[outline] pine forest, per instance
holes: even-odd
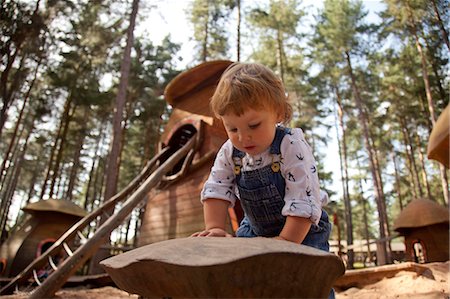
[[[356,240],[391,240],[395,234],[391,225],[400,212],[412,199],[424,198],[448,207],[448,169],[438,162],[427,158],[427,146],[432,128],[449,102],[450,83],[449,0],[379,0],[380,9],[369,18],[368,1],[348,0],[322,0],[318,6],[302,0],[171,0],[172,6],[183,2],[190,41],[194,46],[189,55],[181,53],[182,45],[173,41],[169,33],[160,43],[153,42],[151,36],[161,28],[148,27],[141,30],[151,12],[158,13],[160,1],[118,0],[33,0],[2,0],[0,6],[0,208],[0,239],[2,243],[25,216],[21,207],[40,200],[54,198],[72,201],[89,213],[121,190],[140,173],[144,166],[156,153],[159,138],[173,108],[164,101],[164,89],[171,80],[182,71],[207,61],[224,60],[261,63],[274,70],[284,83],[294,108],[294,117],[290,125],[303,129],[318,161],[321,187],[328,192],[331,202],[325,207],[334,224],[331,240],[345,240],[350,245]],[[143,208],[141,204],[111,235],[111,242],[118,246],[136,246]],[[356,263],[349,249],[348,268]],[[92,234],[97,227],[94,222],[89,228]]]

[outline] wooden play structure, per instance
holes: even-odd
[[[267,239],[257,240],[228,238],[219,240],[184,239],[190,234],[203,228],[204,224],[200,193],[203,183],[207,179],[215,155],[227,137],[222,123],[211,114],[209,102],[222,73],[233,62],[225,60],[204,63],[180,74],[165,89],[165,99],[173,108],[171,116],[160,139],[158,152],[137,176],[120,192],[105,202],[98,208],[82,218],[67,230],[44,252],[32,261],[9,282],[1,288],[0,295],[11,294],[19,284],[28,283],[32,277],[37,285],[29,298],[48,298],[53,296],[96,252],[108,239],[112,231],[122,223],[138,205],[147,203],[139,236],[138,245],[142,247],[131,253],[135,257],[150,248],[150,256],[141,256],[151,260],[161,246],[168,250],[165,255],[176,263],[184,260],[194,263],[201,255],[205,255],[199,264],[178,265],[177,272],[167,272],[164,264],[153,276],[133,274],[133,280],[140,280],[141,287],[158,278],[161,283],[168,278],[190,278],[186,269],[197,271],[199,277],[216,278],[225,273],[241,275],[249,271],[254,273],[254,266],[265,265],[271,269],[280,266],[291,279],[300,279],[290,296],[307,297],[313,292],[322,298],[328,293],[333,281],[344,272],[342,261],[332,254],[281,241]],[[224,295],[273,296],[287,293],[275,288],[280,276],[270,270],[274,283],[267,289],[263,280],[270,278],[260,274],[259,280],[247,281],[258,288],[251,292],[237,293],[237,289],[228,290],[229,282],[227,277],[223,282]],[[243,214],[238,203],[235,208],[230,210],[228,229],[232,234]],[[88,236],[82,235],[86,228],[101,215],[108,219],[97,228],[94,234]],[[123,283],[125,279],[122,275],[129,275],[129,271],[115,270],[111,276],[119,286],[129,290]],[[148,265],[154,265],[159,262],[138,262],[139,256],[129,269],[147,269]],[[219,245],[224,251],[224,259],[213,258],[205,263],[207,256],[216,254]],[[205,287],[200,283],[194,287],[196,294],[212,294],[210,289],[200,290]],[[44,281],[34,274],[43,268],[50,269]],[[173,294],[167,292],[145,291],[130,289],[132,293],[153,294]],[[311,276],[322,284],[311,289]],[[63,259],[63,263],[56,265],[50,261],[56,258]],[[129,254],[116,256],[120,261]],[[250,268],[240,267],[235,266],[242,263]],[[184,280],[178,280],[180,284],[191,283]],[[230,241],[227,245],[219,242]],[[115,214],[107,214],[113,209]],[[186,296],[194,294],[182,292]]]
[[[439,117],[434,126],[430,135],[427,151],[428,158],[438,161],[443,164],[446,168],[450,168],[450,161],[449,163],[450,155],[450,141],[449,137],[450,133],[450,106],[448,104]]]
[[[209,107],[209,100],[212,96],[222,73],[233,62],[224,60],[218,60],[204,63],[181,74],[172,80],[165,90],[165,99],[173,108],[171,116],[160,139],[159,146],[162,149],[186,142],[192,134],[197,133],[199,142],[194,155],[186,158],[184,164],[180,163],[173,168],[169,176],[164,178],[163,187],[153,190],[150,195],[152,199],[147,203],[140,231],[138,246],[149,244],[164,240],[185,237],[203,228],[203,213],[200,201],[200,194],[202,187],[208,176],[216,153],[220,147],[228,138],[221,122],[211,114]],[[189,176],[186,175],[187,166],[189,166]]]
[[[394,230],[405,237],[406,255],[407,260],[418,263],[439,262],[443,262],[449,260],[449,216],[448,209],[440,205],[433,201],[425,199],[417,199],[410,202],[402,211],[394,222]]]
[[[12,277],[18,274],[37,257],[41,255],[66,231],[73,225],[87,214],[82,208],[67,200],[63,200],[49,199],[29,204],[22,209],[26,213],[24,219],[10,233],[10,237],[0,246],[0,259],[2,263],[1,277]],[[57,260],[52,262],[57,265]],[[38,275],[37,271],[34,275]]]

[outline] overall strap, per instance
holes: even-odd
[[[285,135],[287,134],[291,135],[291,129],[286,127],[277,126],[276,130],[275,137],[270,147],[270,153],[272,156],[272,169],[274,172],[278,172],[280,168],[280,164],[283,158],[281,154],[281,143]],[[242,166],[242,159],[245,155],[245,153],[239,150],[235,147],[233,147],[232,157],[234,165],[234,172],[236,176],[240,175]]]
[[[234,165],[234,173],[236,176],[240,175],[242,166],[242,159],[245,155],[245,153],[239,150],[235,147],[233,146],[232,158]]]
[[[286,134],[292,135],[291,130],[291,129],[286,127],[278,126],[276,130],[275,138],[270,147],[270,152],[271,154],[280,155],[281,153],[281,143],[283,139]]]
[[[270,153],[272,157],[272,162],[271,167],[273,172],[279,172],[283,158],[281,152],[281,143],[283,139],[286,134],[292,134],[290,128],[278,126],[276,130],[276,132],[274,140],[271,145],[270,149]]]

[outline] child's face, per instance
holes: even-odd
[[[279,118],[276,112],[265,110],[259,110],[247,109],[240,117],[232,113],[225,114],[221,117],[228,136],[231,141],[236,148],[251,155],[256,155],[265,151],[271,144],[274,138],[276,129],[276,125],[279,121]]]

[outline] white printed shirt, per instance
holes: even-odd
[[[287,216],[295,216],[310,219],[312,223],[318,224],[321,216],[321,207],[327,203],[328,197],[326,193],[320,190],[316,163],[310,146],[305,140],[302,130],[298,128],[292,128],[290,134],[286,134],[283,139],[280,147],[282,159],[280,165],[280,171],[286,183],[284,200],[285,204],[282,210],[282,215]],[[209,177],[206,182],[201,193],[201,201],[210,198],[215,198],[229,201],[232,207],[239,196],[234,173],[234,163],[232,158],[233,146],[229,139],[222,146],[217,155]],[[253,156],[246,153],[242,160],[242,167],[241,171],[251,171],[265,166],[272,163],[272,156],[268,148],[264,153]]]

